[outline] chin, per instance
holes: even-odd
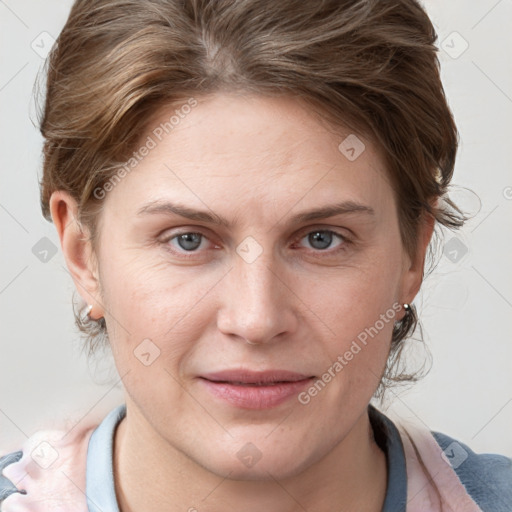
[[[305,458],[304,448],[302,445],[300,450],[296,449],[301,443],[293,443],[285,447],[284,443],[277,446],[264,446],[264,442],[262,438],[260,444],[261,449],[257,448],[258,440],[253,443],[248,440],[235,448],[230,447],[216,453],[202,452],[201,459],[195,459],[199,464],[209,471],[221,477],[227,477],[231,480],[252,481],[268,481],[293,477],[299,474],[313,462],[313,457]]]
[[[298,463],[296,460],[284,461],[274,457],[273,460],[259,461],[252,467],[246,467],[238,461],[231,460],[219,462],[215,467],[210,459],[207,466],[205,466],[207,470],[219,476],[230,480],[243,481],[265,481],[282,480],[296,476],[301,472],[301,468],[293,465]]]

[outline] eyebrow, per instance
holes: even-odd
[[[156,200],[142,206],[137,212],[138,216],[153,214],[158,214],[177,215],[195,221],[199,221],[229,228],[231,224],[227,219],[222,216],[211,211],[193,209],[177,203],[173,203],[166,201]],[[366,205],[352,201],[345,201],[338,203],[308,210],[294,215],[289,219],[288,223],[300,223],[342,215],[358,213],[375,216],[374,209]]]

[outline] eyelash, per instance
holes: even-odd
[[[302,233],[294,240],[293,245],[299,242],[310,234],[318,232],[327,233],[331,233],[342,240],[340,244],[337,248],[331,250],[327,249],[323,250],[317,249],[312,249],[308,250],[313,256],[317,257],[334,256],[348,249],[346,248],[353,243],[348,237],[334,230],[325,228],[307,228],[310,230]],[[210,240],[205,234],[199,231],[188,230],[174,233],[163,238],[160,241],[169,252],[184,259],[193,259],[197,257],[198,252],[197,250],[191,251],[179,251],[171,247],[169,243],[173,240],[182,235],[189,234],[195,234],[199,235],[204,239]]]

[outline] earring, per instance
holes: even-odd
[[[92,310],[93,306],[91,303],[90,305],[88,305],[86,312],[86,316],[90,317],[90,314]]]
[[[403,306],[406,315],[410,313],[411,309],[410,305],[408,303],[404,303]]]

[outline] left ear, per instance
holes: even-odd
[[[401,303],[411,303],[417,294],[423,281],[424,267],[427,249],[432,237],[434,229],[435,221],[434,217],[426,212],[424,212],[418,228],[416,251],[414,258],[406,257],[407,266],[404,270],[401,289]],[[437,202],[431,205],[435,207]]]

